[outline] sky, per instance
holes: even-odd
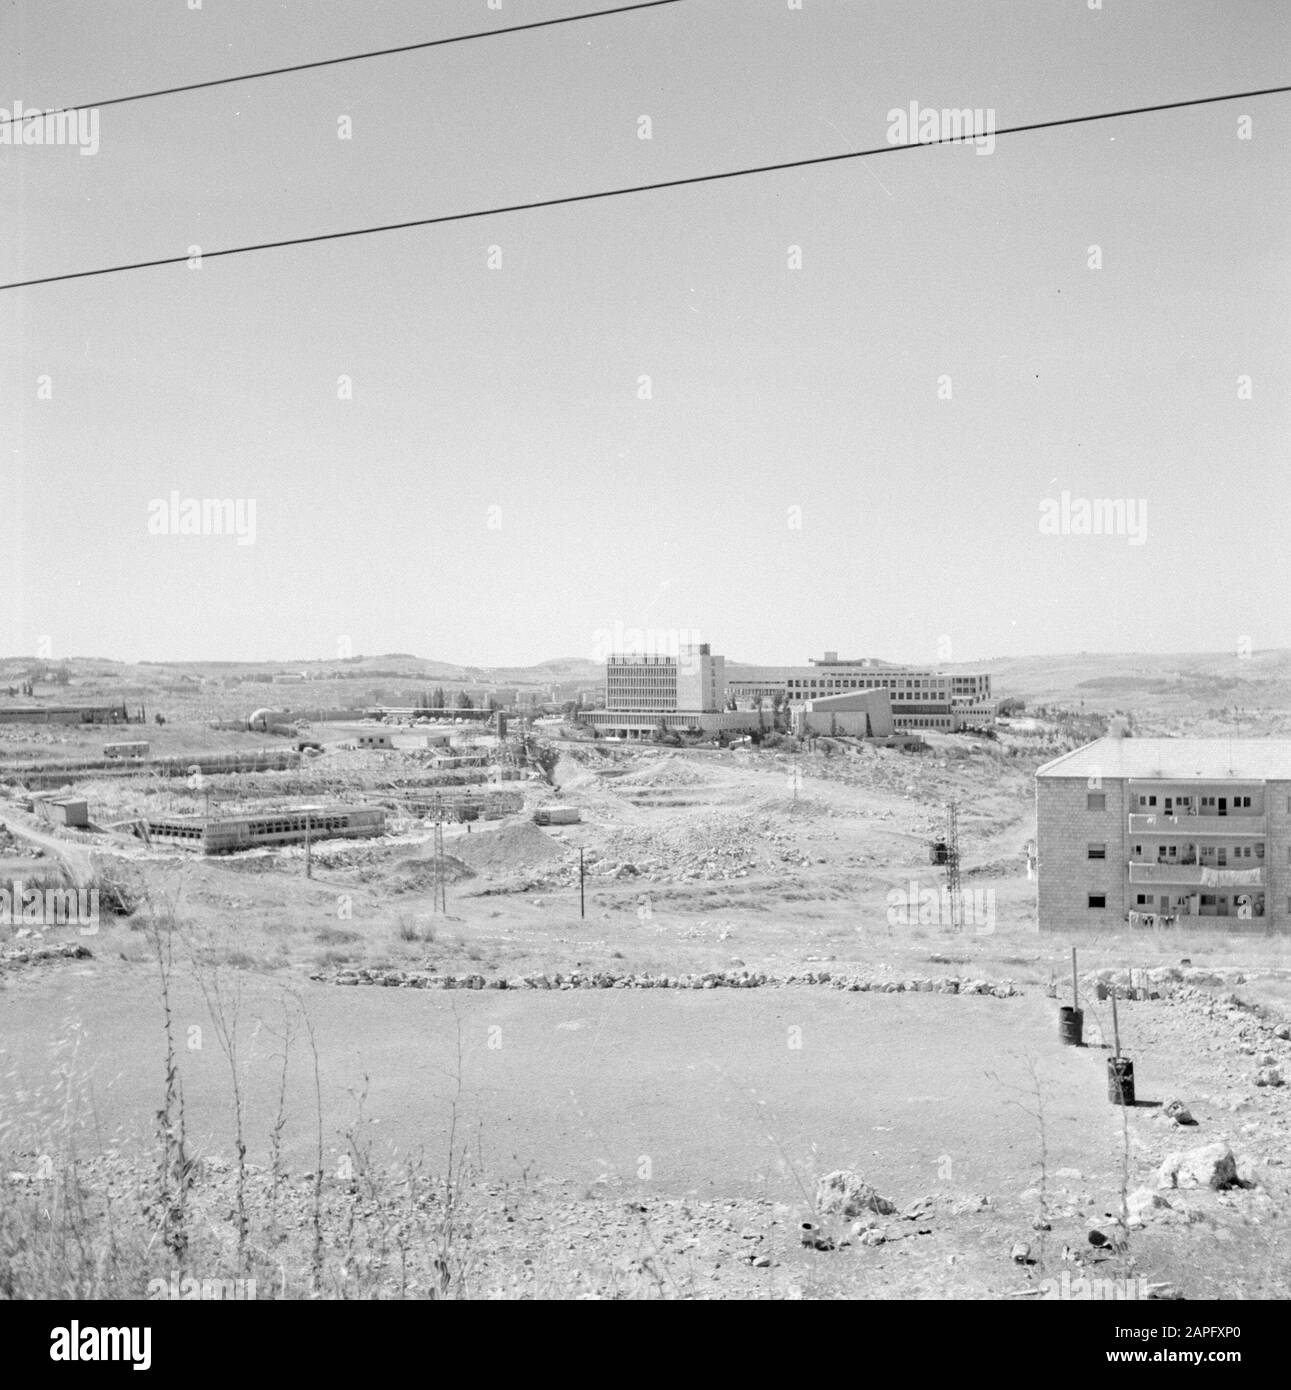
[[[735,661],[791,664],[825,651],[926,664],[1079,651],[1213,651],[1290,646],[1288,448],[1291,420],[1291,94],[997,137],[993,147],[927,145],[819,167],[0,292],[0,653],[158,660],[299,660],[396,651],[486,667],[603,654],[609,638],[698,639]],[[683,0],[665,7],[101,109],[96,148],[0,145],[0,282],[889,145],[892,111],[973,108],[995,127],[1291,83],[1291,10],[1279,1],[1092,0]],[[369,4],[148,0],[129,6],[0,0],[0,107],[51,107],[599,8],[613,0],[462,0]],[[241,534],[169,534],[172,498],[240,502]],[[1114,534],[1081,529],[1091,506]]]

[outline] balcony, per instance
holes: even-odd
[[[1264,837],[1266,833],[1266,817],[1261,813],[1242,812],[1224,816],[1212,814],[1179,816],[1159,813],[1130,813],[1129,818],[1129,834],[1134,835],[1156,834],[1172,836],[1183,835],[1192,838],[1202,838],[1215,835],[1231,836]]]
[[[1201,865],[1182,865],[1165,863],[1129,861],[1129,880],[1131,884],[1160,884],[1201,885]]]
[[[1131,860],[1128,864],[1130,884],[1174,884],[1204,887],[1227,888],[1262,888],[1266,885],[1263,866],[1238,869],[1198,864],[1182,864],[1136,861]]]

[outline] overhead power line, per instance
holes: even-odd
[[[26,112],[20,116],[6,116],[0,120],[0,124],[12,124],[34,118],[80,110],[97,109],[249,81],[478,40],[575,23],[581,21],[682,3],[682,0],[641,0],[622,6],[424,41],[197,82],[52,109]]]
[[[293,237],[201,252],[202,260],[451,223],[709,183],[776,172],[805,168],[947,144],[966,143],[980,137],[971,134],[940,137],[934,140],[894,144],[628,186],[344,230]],[[1291,92],[1291,84],[1269,88],[1151,105],[1002,127],[992,132],[996,137],[1094,122]],[[176,255],[0,284],[0,291],[189,262],[190,255]]]

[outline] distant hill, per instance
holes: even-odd
[[[1240,656],[1235,653],[1187,653],[1142,655],[1091,653],[1044,657],[1001,658],[966,665],[991,672],[994,692],[999,697],[1017,696],[1031,703],[1052,703],[1101,711],[1123,710],[1199,716],[1214,710],[1291,710],[1291,649],[1271,649]]]
[[[945,665],[944,670],[986,670],[992,674],[995,696],[1094,712],[1124,711],[1173,718],[1233,717],[1232,711],[1291,711],[1291,649],[1267,649],[1239,657],[1236,653],[1133,654],[1082,653],[1053,656],[1004,657]],[[493,687],[554,691],[558,700],[602,686],[604,667],[587,657],[556,657],[528,666],[470,666],[400,652],[342,659],[269,662],[119,662],[102,656],[42,662],[30,657],[0,657],[0,684],[14,683],[36,667],[67,668],[72,678],[68,699],[77,684],[90,681],[133,688],[203,682],[221,684],[240,678],[260,685],[281,676],[297,685],[358,683],[416,688],[439,684],[454,688]],[[727,671],[733,674],[748,663],[729,662]]]

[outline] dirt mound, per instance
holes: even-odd
[[[435,862],[433,855],[406,858],[393,865],[392,886],[396,892],[429,891],[436,882]],[[442,859],[443,881],[450,884],[474,877],[476,872],[455,855],[446,853]]]
[[[755,862],[754,847],[758,838],[758,830],[750,817],[718,816],[680,818],[667,825],[652,828],[624,827],[607,836],[602,851],[594,856],[592,873],[620,877],[624,869],[664,881],[726,878],[746,875]]]
[[[835,814],[834,809],[829,803],[809,797],[777,794],[761,798],[756,804],[757,810],[762,813],[779,816],[785,816],[802,820],[827,818]]]
[[[495,830],[460,838],[455,845],[455,854],[474,871],[510,872],[536,866],[561,857],[567,850],[530,821],[500,826]]]
[[[616,788],[656,788],[696,786],[708,783],[711,779],[703,769],[674,756],[652,760],[646,765],[625,775],[617,781]]]

